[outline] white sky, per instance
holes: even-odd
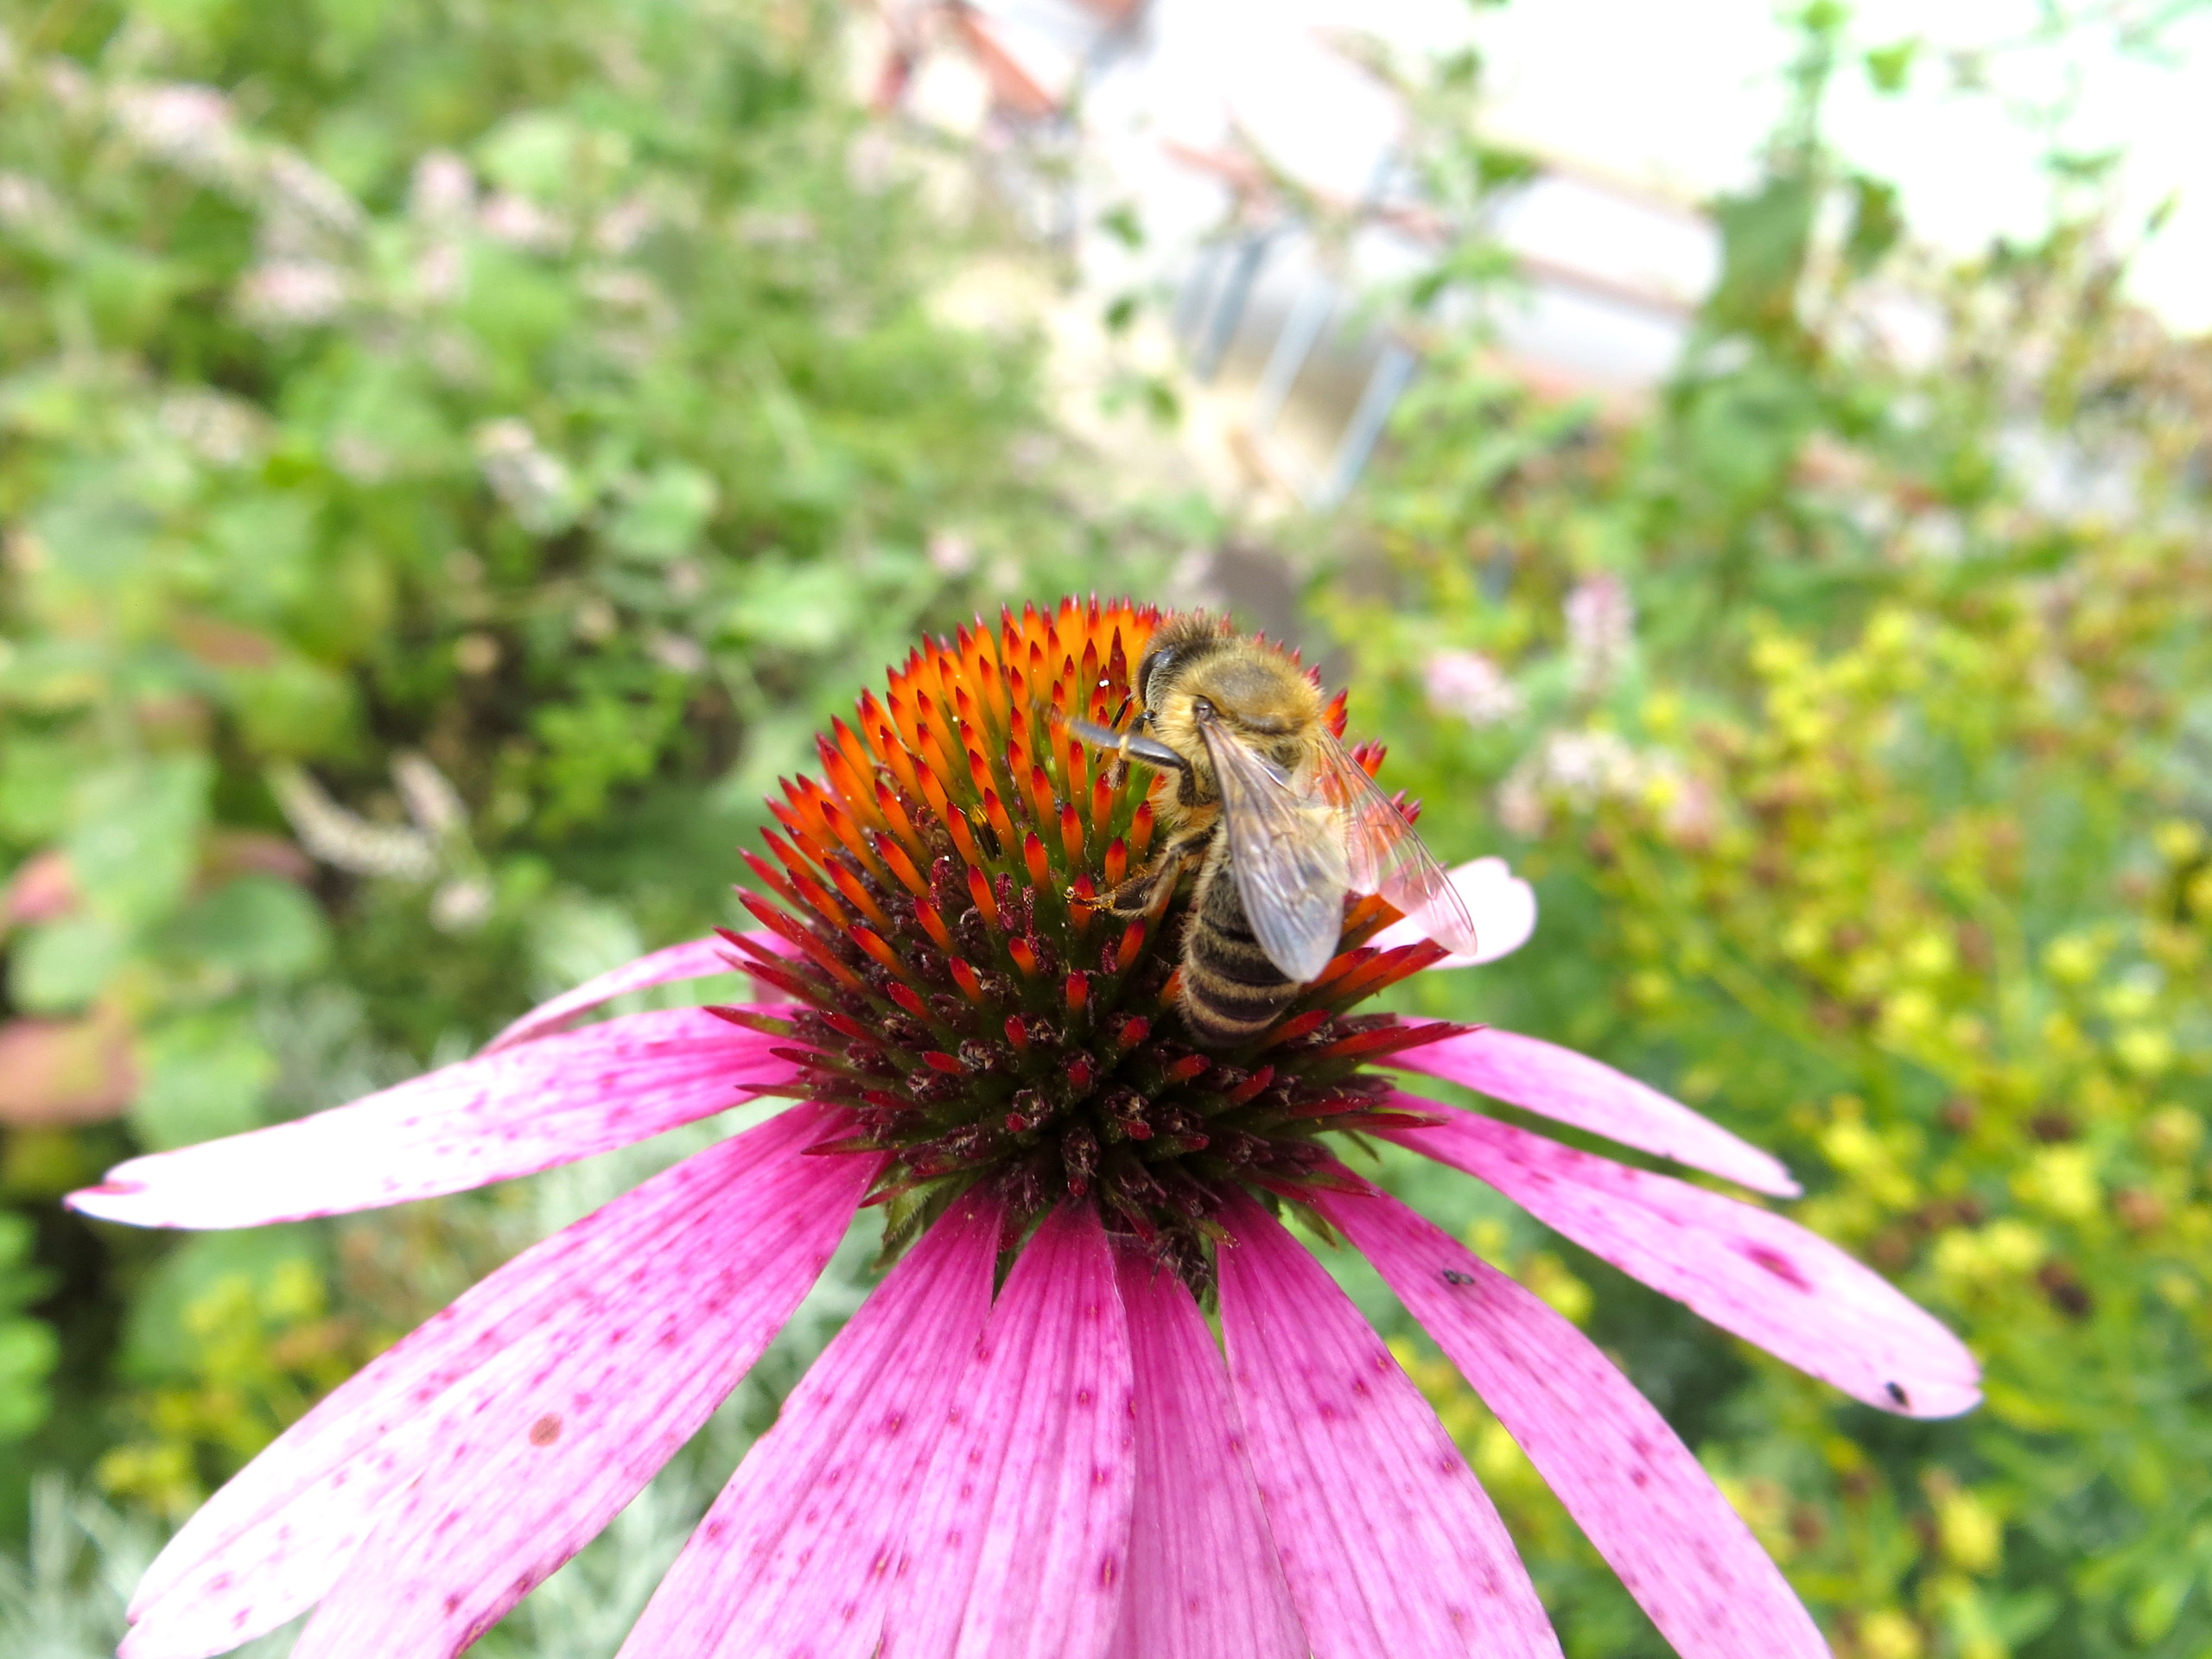
[[[1793,44],[1767,0],[1686,0],[1671,7],[1642,0],[1517,0],[1476,24],[1491,69],[1497,125],[1530,142],[1698,195],[1740,178],[1783,102],[1778,73]],[[1998,234],[2030,235],[2049,222],[2050,190],[2037,161],[2039,143],[1991,98],[1950,92],[1942,49],[2024,35],[2034,19],[2033,0],[1859,0],[1853,28],[1857,39],[1877,46],[1917,35],[1924,42],[1908,90],[1899,97],[1878,97],[1859,75],[1840,80],[1831,108],[1830,134],[1853,162],[1900,184],[1914,235],[1942,247],[1968,252]],[[2135,265],[2133,291],[2183,329],[2212,330],[2212,16],[2200,16],[2170,37],[2183,58],[2179,67],[2151,67],[2123,56],[2105,37],[2081,40],[2070,60],[2044,48],[2006,54],[1992,74],[2001,89],[2040,99],[2075,75],[2082,93],[2066,141],[2075,150],[2126,149],[2119,189],[2123,232],[2133,233],[2163,198],[2178,196],[2178,209]]]
[[[1369,29],[1415,50],[1474,35],[1484,48],[1491,77],[1493,124],[1501,135],[1695,198],[1742,180],[1783,102],[1780,71],[1794,45],[1770,0],[1524,0],[1476,14],[1461,0],[1160,0],[1153,15],[1158,46],[1148,100],[1161,127],[1202,143],[1217,142],[1224,113],[1241,120],[1279,160],[1317,182],[1356,193],[1392,124],[1384,99],[1313,39],[1316,26]],[[1944,49],[2023,35],[2034,22],[2036,0],[1859,0],[1853,34],[1876,46],[1917,35],[1925,45],[1903,97],[1878,98],[1859,75],[1846,75],[1832,99],[1831,134],[1853,162],[1900,184],[1915,236],[1961,253],[1980,249],[1995,234],[2031,235],[2049,220],[2050,188],[2036,162],[2039,143],[1989,97],[1950,92]],[[2067,139],[2074,149],[2126,149],[2119,189],[2123,233],[2133,233],[2155,203],[2177,194],[2179,208],[2134,268],[2133,290],[2183,329],[2212,330],[2212,14],[2174,33],[2184,60],[2177,69],[2132,62],[2099,35],[2079,41],[2071,62],[2044,48],[2005,54],[1996,83],[2009,92],[2041,97],[2073,74],[2082,92]]]

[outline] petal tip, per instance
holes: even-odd
[[[120,1212],[130,1207],[115,1202],[143,1194],[145,1188],[143,1182],[111,1178],[98,1184],[67,1193],[62,1200],[65,1208],[89,1217],[113,1220],[130,1220],[130,1217]]]

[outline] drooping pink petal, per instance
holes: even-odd
[[[466,1409],[443,1413],[430,1460],[404,1494],[388,1504],[294,1647],[294,1659],[382,1659],[395,1654],[455,1655],[601,1530],[700,1427],[759,1357],[828,1262],[881,1160],[800,1155],[785,1160],[756,1191],[694,1217],[677,1248],[632,1266],[606,1314],[567,1351],[551,1352],[497,1391],[470,1386]]]
[[[1135,1249],[1118,1252],[1118,1283],[1128,1324],[1135,1381],[1135,1488],[1126,1595],[1109,1659],[1304,1659],[1309,1649],[1292,1608],[1234,1417],[1226,1370],[1202,1313],[1180,1280]]]
[[[1102,1659],[1117,1624],[1128,1570],[1134,1476],[1132,1358],[1109,1243],[1096,1215],[1066,1207],[1046,1218],[1012,1269],[959,1395],[963,1409],[938,1445],[919,1490],[883,1636],[886,1655],[951,1656],[953,1659]]]
[[[1802,1190],[1778,1160],[1681,1103],[1599,1061],[1548,1043],[1491,1027],[1391,1056],[1383,1064],[1454,1082],[1527,1110],[1771,1194],[1794,1198]]]
[[[788,1081],[796,1068],[768,1053],[778,1039],[733,1026],[699,1008],[639,1014],[448,1066],[348,1104],[269,1128],[124,1161],[100,1185],[70,1194],[69,1205],[86,1215],[144,1226],[232,1229],[339,1213],[447,1194],[545,1169],[641,1140],[741,1103],[754,1088]]]
[[[1632,1169],[1479,1116],[1400,1096],[1408,1108],[1449,1114],[1443,1126],[1387,1132],[1402,1145],[1484,1179],[1543,1222],[1631,1275],[1685,1303],[1707,1319],[1869,1404],[1916,1416],[1942,1417],[1966,1411],[1979,1401],[1979,1366],[1961,1342],[1936,1319],[1832,1243],[1777,1215],[1663,1176]]]
[[[1429,971],[1471,966],[1495,961],[1520,949],[1532,937],[1538,915],[1534,888],[1524,880],[1513,876],[1505,860],[1490,855],[1456,867],[1448,873],[1474,924],[1478,947],[1474,955],[1452,954],[1433,964]],[[1412,918],[1402,918],[1369,942],[1376,949],[1392,949],[1421,942],[1427,936]]]
[[[804,1374],[772,1428],[752,1447],[675,1562],[623,1647],[620,1659],[685,1659],[807,1652],[812,1659],[867,1659],[875,1653],[912,1498],[939,1437],[960,1408],[959,1384],[968,1376],[988,1318],[1003,1212],[995,1203],[971,1195],[931,1227]]]
[[[1534,1589],[1491,1502],[1430,1408],[1348,1298],[1316,1261],[1255,1203],[1238,1197],[1224,1211],[1234,1243],[1218,1252],[1222,1321],[1237,1413],[1287,1586],[1316,1659],[1558,1659],[1560,1649]]]
[[[578,1016],[620,995],[660,984],[742,971],[733,950],[720,938],[711,938],[671,945],[597,976],[531,1010],[502,1030],[480,1052],[487,1054],[558,1031]]]
[[[1828,1649],[1799,1600],[1742,1521],[1657,1412],[1574,1325],[1392,1198],[1325,1193],[1317,1206],[1370,1261],[1488,1404],[1676,1651],[1690,1659],[1828,1659]]]
[[[188,1659],[222,1651],[304,1611],[327,1592],[394,1494],[404,1490],[437,1449],[446,1425],[495,1402],[552,1357],[582,1355],[612,1322],[629,1316],[637,1276],[673,1270],[667,1259],[690,1255],[702,1218],[781,1216],[780,1205],[809,1191],[831,1160],[804,1157],[804,1149],[841,1128],[842,1116],[806,1105],[709,1148],[635,1188],[502,1267],[334,1391],[213,1496],[187,1522],[144,1575],[129,1611],[137,1626],[123,1647],[129,1659]]]

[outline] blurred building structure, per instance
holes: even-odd
[[[1338,500],[1357,477],[1419,362],[1418,334],[1373,299],[1433,262],[1442,228],[1406,188],[1402,162],[1405,118],[1394,94],[1332,39],[1356,29],[1410,58],[1465,41],[1466,10],[1440,0],[883,0],[872,83],[879,104],[973,138],[1000,168],[1039,232],[1062,245],[1082,275],[1083,302],[1099,310],[1116,296],[1141,293],[1160,302],[1192,389],[1197,441],[1224,446],[1246,478],[1313,507]],[[1530,182],[1497,200],[1488,230],[1516,257],[1521,279],[1496,298],[1492,321],[1502,363],[1548,392],[1632,399],[1666,377],[1682,350],[1692,312],[1718,273],[1718,240],[1711,224],[1687,201],[1623,180],[1578,158],[1551,156]],[[1111,214],[1125,233],[1100,233]]]

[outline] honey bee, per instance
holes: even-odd
[[[1174,618],[1151,638],[1132,686],[1141,709],[1125,732],[1071,720],[1072,734],[1092,746],[1175,774],[1175,785],[1160,804],[1166,836],[1155,858],[1096,901],[1108,914],[1130,918],[1148,912],[1195,866],[1196,880],[1181,952],[1180,1010],[1192,1037],[1205,1047],[1234,1048],[1260,1035],[1337,953],[1347,894],[1378,893],[1452,950],[1472,954],[1475,931],[1463,899],[1402,814],[1329,730],[1322,690],[1283,651],[1198,613]]]

